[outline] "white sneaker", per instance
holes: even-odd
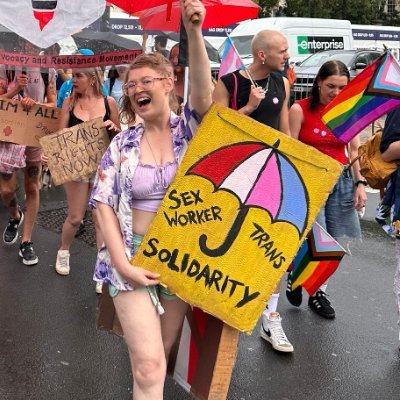
[[[102,294],[102,290],[103,284],[102,282],[96,282],[96,285],[95,290],[96,294]]]
[[[283,330],[281,322],[282,320],[278,312],[271,312],[269,318],[264,314],[262,314],[262,322],[260,332],[260,336],[271,344],[273,348],[278,351],[285,352],[293,352],[294,350],[293,346],[288,340]]]
[[[70,269],[69,261],[70,257],[70,252],[67,250],[59,250],[57,254],[56,266],[55,267],[57,273],[61,275],[69,275]]]

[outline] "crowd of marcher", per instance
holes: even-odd
[[[68,208],[67,217],[62,227],[61,242],[55,266],[58,275],[70,274],[70,247],[83,219],[89,203],[93,213],[98,254],[94,274],[97,294],[107,290],[112,298],[123,330],[131,361],[134,399],[161,399],[169,354],[180,331],[188,305],[159,284],[159,275],[129,264],[153,220],[167,190],[173,180],[185,150],[212,101],[218,102],[319,150],[343,165],[342,173],[316,220],[338,241],[362,238],[358,212],[366,203],[366,180],[361,176],[359,162],[350,163],[356,158],[360,140],[357,135],[347,146],[337,140],[320,119],[321,110],[343,90],[350,80],[348,68],[339,61],[329,61],[322,65],[315,79],[310,96],[289,106],[290,84],[282,74],[290,58],[287,39],[280,32],[265,30],[256,34],[252,42],[253,62],[245,69],[238,70],[221,77],[214,88],[201,30],[206,11],[200,0],[181,0],[182,16],[188,38],[190,94],[185,93],[183,68],[178,63],[178,45],[167,51],[165,41],[157,37],[154,52],[141,54],[131,64],[113,66],[104,82],[104,71],[99,68],[49,71],[44,75],[40,68],[0,67],[0,95],[20,101],[26,109],[37,103],[60,107],[59,120],[61,129],[100,117],[112,141],[101,161],[97,174],[64,184]],[[2,199],[9,212],[9,220],[3,234],[4,243],[11,246],[19,240],[18,254],[25,265],[37,265],[39,259],[32,242],[32,233],[39,207],[39,192],[41,169],[46,157],[40,148],[0,142],[0,187]],[[260,336],[280,352],[294,352],[294,347],[283,330],[282,317],[278,311],[280,283],[270,299],[262,316]],[[400,113],[397,109],[388,119],[383,153],[387,160],[399,160]],[[327,296],[327,282],[308,298],[309,308],[323,318],[334,318],[336,312]],[[303,300],[301,286],[293,291],[290,277],[287,281],[286,294],[291,305],[299,306]],[[23,169],[25,205],[18,204],[15,192],[18,169]],[[396,298],[400,307],[400,260],[395,279]],[[26,41],[22,44],[26,53],[38,54],[40,50]],[[93,55],[90,49],[79,49],[79,54]],[[190,22],[195,13],[201,23]],[[399,207],[400,193],[392,203]],[[121,115],[126,129],[121,130]],[[142,43],[146,49],[147,36]],[[400,251],[397,245],[398,260]]]

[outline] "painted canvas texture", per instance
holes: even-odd
[[[160,273],[162,284],[185,301],[202,309],[240,331],[251,332],[278,282],[297,252],[342,170],[342,165],[317,150],[221,105],[214,104],[204,118],[180,166],[174,182],[168,190],[160,208],[132,264]]]

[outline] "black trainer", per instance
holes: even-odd
[[[24,219],[24,215],[22,211],[22,210],[19,209],[20,217],[19,219],[10,218],[8,222],[8,224],[3,233],[3,242],[6,244],[13,244],[17,241],[18,237],[18,230],[22,223]]]
[[[390,217],[390,212],[391,208],[390,207],[385,205],[379,204],[376,210],[375,219],[378,224],[382,226],[390,224],[391,223],[387,221]]]
[[[26,242],[21,243],[20,248],[19,255],[22,259],[23,264],[31,266],[32,265],[34,265],[38,263],[38,258],[33,248],[33,243],[29,241],[24,241]]]
[[[311,309],[321,316],[328,319],[335,318],[335,311],[331,305],[330,301],[328,300],[326,296],[327,296],[323,291],[319,290],[314,294],[315,295],[309,297],[309,299],[308,304]]]
[[[286,296],[289,302],[294,306],[298,307],[301,305],[302,301],[302,287],[298,286],[296,289],[292,290],[292,285],[291,274],[289,273],[287,281],[286,294]]]

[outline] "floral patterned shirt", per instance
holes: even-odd
[[[98,169],[94,185],[89,202],[92,208],[96,207],[97,202],[106,204],[113,208],[119,222],[127,258],[131,259],[138,249],[134,249],[132,227],[132,179],[136,168],[139,162],[140,150],[140,143],[144,130],[144,126],[140,124],[134,127],[122,132],[115,136],[102,158]],[[182,117],[171,113],[170,123],[174,154],[179,165],[189,144],[201,120],[197,113],[186,105]],[[111,264],[110,256],[104,244],[99,251],[95,267],[94,280],[112,285],[119,290],[133,290],[132,286],[125,280]]]

